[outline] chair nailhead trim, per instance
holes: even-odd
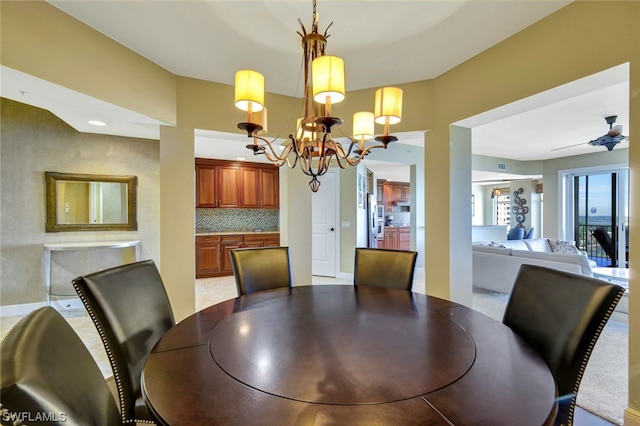
[[[82,289],[73,281],[73,285],[88,313],[98,332],[105,348],[114,376],[114,379],[116,383],[120,405],[121,420],[125,423],[134,423],[138,420],[132,419],[127,419],[125,415],[126,407],[123,394],[124,392],[122,385],[122,379],[118,369],[110,346],[105,333],[99,322],[95,313],[88,302]]]
[[[573,423],[574,411],[576,403],[578,390],[585,370],[592,351],[601,333],[613,312],[614,312],[616,306],[625,292],[623,288],[618,294],[611,305],[609,307],[606,312],[588,346],[587,351],[583,357],[580,367],[577,379],[576,379],[573,390],[574,396],[571,403],[569,411],[568,425],[571,426]]]

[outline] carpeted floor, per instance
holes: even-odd
[[[578,405],[583,408],[615,424],[622,425],[624,411],[627,405],[628,396],[628,330],[625,314],[619,314],[611,319],[603,331],[590,359],[578,394]],[[111,372],[107,357],[99,337],[92,323],[83,310],[69,310],[61,312],[76,331],[92,353],[105,377],[110,376]],[[206,307],[237,296],[234,277],[221,277],[196,280],[196,309],[200,310]],[[496,320],[501,321],[508,298],[507,294],[491,292],[475,287],[472,308]],[[0,339],[4,337],[11,328],[21,317],[0,317]],[[313,284],[351,284],[347,281],[322,277],[313,277]],[[418,273],[415,281],[423,279]]]
[[[601,334],[595,346],[583,377],[578,394],[577,405],[615,424],[622,425],[624,412],[627,406],[628,396],[628,327],[626,314],[614,313]],[[501,320],[508,300],[508,294],[496,293],[475,287],[473,299],[473,308],[494,319]]]

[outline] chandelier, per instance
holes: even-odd
[[[274,145],[276,139],[269,141],[258,133],[266,130],[266,109],[264,105],[264,76],[253,70],[239,70],[235,76],[235,106],[246,113],[246,121],[238,124],[238,128],[243,129],[254,142],[246,146],[256,155],[265,155],[268,160],[279,167],[286,164],[293,169],[299,162],[303,173],[311,177],[309,184],[313,192],[318,191],[320,184],[318,177],[323,175],[331,168],[332,159],[343,169],[349,166],[356,166],[374,148],[386,148],[389,143],[398,139],[389,133],[389,126],[400,122],[402,106],[402,90],[394,87],[379,88],[375,93],[374,112],[357,112],[353,114],[353,133],[347,148],[332,138],[331,133],[333,127],[342,124],[342,119],[332,115],[332,105],[341,102],[345,96],[345,79],[344,62],[340,57],[325,55],[329,25],[322,35],[318,31],[318,17],[315,0],[313,0],[313,19],[310,33],[298,18],[302,32],[296,32],[302,37],[304,82],[303,111],[296,123],[295,133],[289,135],[289,139],[281,145]],[[383,134],[374,138],[378,143],[365,142],[374,137],[374,122],[384,125]]]

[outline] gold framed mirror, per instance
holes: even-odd
[[[45,175],[46,215],[46,232],[77,231],[132,231],[137,230],[137,176],[99,175],[62,173],[47,171]]]

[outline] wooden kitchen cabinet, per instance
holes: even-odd
[[[399,247],[397,247],[401,250],[410,250],[410,228],[408,227],[403,227],[399,228]]]
[[[392,187],[393,197],[393,201],[397,202],[400,201],[404,201],[404,185],[398,184],[393,184]]]
[[[410,250],[410,227],[385,227],[384,248],[388,249],[397,250]]]
[[[196,236],[196,278],[233,275],[233,271],[230,258],[230,251],[237,248],[250,247],[275,247],[280,245],[280,233],[261,233],[259,234],[239,234],[217,235],[204,235]]]
[[[239,166],[227,165],[217,165],[218,184],[217,188],[218,194],[218,208],[239,208],[243,206],[242,199],[242,171]]]
[[[221,259],[221,271],[220,271],[222,275],[233,275],[233,270],[230,257],[230,252],[231,250],[243,247],[244,239],[244,235],[221,235],[220,249]]]
[[[385,233],[384,244],[386,249],[399,249],[399,229],[392,227],[385,227],[384,235]]]
[[[274,209],[279,207],[279,173],[278,169],[267,169],[260,167],[248,167],[244,166],[241,171],[242,175],[242,208],[257,208]]]
[[[199,278],[219,275],[221,271],[220,236],[196,236],[196,277]]]
[[[382,186],[382,198],[378,197],[378,203],[385,205],[385,211],[392,211],[393,203],[402,202],[410,202],[411,196],[410,183],[394,182],[385,182]]]
[[[384,208],[385,212],[389,212],[392,211],[392,207],[394,199],[394,197],[392,185],[388,184],[384,184],[383,187],[383,200]]]
[[[196,207],[202,207],[209,208],[218,207],[217,175],[217,170],[214,166],[201,165],[196,162]]]
[[[277,232],[273,234],[248,234],[244,235],[244,247],[276,247],[280,245],[280,236]]]
[[[403,201],[408,202],[410,202],[411,198],[411,192],[410,185],[407,184],[402,186],[402,195]]]
[[[277,167],[269,164],[238,162],[197,158],[195,162],[196,176],[196,208],[256,208],[279,209],[279,171]]]

